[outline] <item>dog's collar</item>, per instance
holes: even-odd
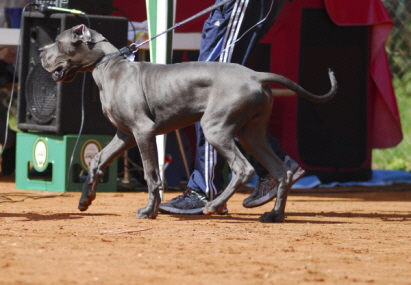
[[[106,61],[119,56],[123,56],[125,57],[131,54],[135,51],[135,48],[132,44],[131,46],[127,46],[122,48],[116,52],[112,53],[106,55],[100,59],[95,63],[95,68]]]

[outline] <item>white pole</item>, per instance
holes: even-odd
[[[149,37],[153,37],[166,30],[174,24],[175,16],[175,0],[146,0],[147,12],[148,17]],[[172,45],[172,32],[170,32],[157,38],[150,42],[150,60],[154,63],[163,63],[161,64],[171,63]],[[160,173],[163,185],[160,195],[162,200],[165,179],[164,174],[165,153],[166,141],[166,135],[160,135],[156,137],[157,148],[159,161]]]

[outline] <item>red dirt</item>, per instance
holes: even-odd
[[[71,192],[59,197],[45,198],[51,192],[17,190],[13,181],[2,181],[0,199],[0,284],[218,284],[411,284],[411,186],[377,188],[343,189],[325,189],[309,191],[314,193],[303,193],[298,189],[289,196],[286,221],[280,224],[264,224],[257,221],[262,213],[271,209],[272,204],[253,209],[244,209],[241,204],[247,193],[236,193],[228,203],[230,214],[225,216],[177,216],[161,214],[154,220],[141,220],[134,217],[136,209],[145,205],[148,193],[100,193],[87,212],[79,212],[76,207],[80,194]],[[169,192],[164,194],[166,201],[175,196],[178,192]]]

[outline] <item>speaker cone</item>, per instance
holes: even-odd
[[[28,75],[25,88],[25,92],[26,98],[28,115],[34,119],[36,123],[41,124],[46,124],[53,120],[56,116],[57,96],[57,83],[52,79],[51,74],[46,71],[42,66],[41,63],[37,63]]]

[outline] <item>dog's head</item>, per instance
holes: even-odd
[[[64,31],[56,37],[55,43],[44,48],[40,56],[42,65],[47,71],[51,73],[54,80],[58,82],[69,82],[73,80],[78,72],[92,71],[95,63],[105,55],[103,50],[96,48],[96,44],[106,40],[102,35],[91,29],[89,29],[84,25],[79,25]]]

